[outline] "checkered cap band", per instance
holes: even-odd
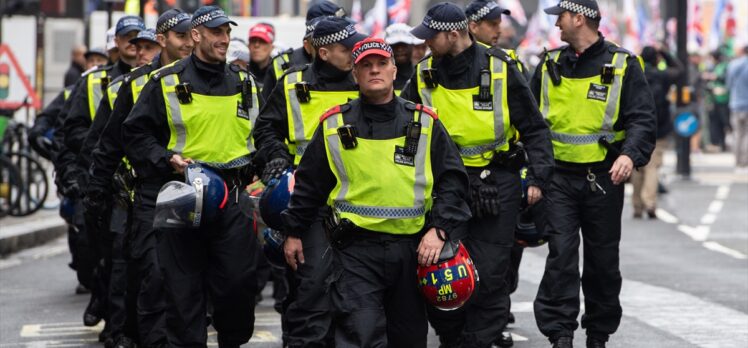
[[[484,17],[489,14],[492,10],[498,7],[498,4],[492,1],[487,3],[486,4],[486,5],[480,8],[477,12],[473,14],[468,17],[471,21],[475,22],[480,21]]]
[[[163,23],[158,27],[156,32],[159,34],[163,34],[170,30],[175,26],[185,20],[190,20],[191,16],[186,13],[180,13],[175,16],[169,19]]]
[[[560,2],[558,6],[569,11],[582,14],[589,18],[595,19],[599,17],[599,13],[595,10],[579,4],[569,1],[564,1]]]
[[[191,26],[191,28],[194,28],[210,21],[214,19],[221,18],[228,18],[223,10],[213,10],[213,11],[192,19]]]
[[[353,25],[348,25],[345,29],[335,33],[319,37],[312,37],[312,45],[315,47],[320,47],[328,45],[342,41],[355,34],[355,29]]]
[[[434,20],[430,17],[426,16],[423,22],[425,26],[431,29],[439,31],[444,31],[463,30],[467,28],[468,23],[467,19],[461,21],[455,22],[443,22]]]
[[[388,52],[392,57],[393,53],[391,46],[383,42],[375,41],[370,41],[362,44],[355,49],[352,54],[354,62],[356,61],[359,55],[369,50],[382,50]]]

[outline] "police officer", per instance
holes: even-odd
[[[263,96],[265,100],[269,100],[269,98],[278,81],[286,70],[295,66],[305,65],[311,63],[315,53],[314,47],[312,46],[311,37],[316,23],[324,17],[328,16],[345,17],[345,10],[333,2],[326,0],[314,2],[308,9],[306,16],[305,29],[305,33],[301,47],[283,52],[274,57],[272,63],[272,68],[267,74],[263,83]]]
[[[195,43],[193,54],[155,72],[143,89],[122,127],[125,153],[137,172],[140,191],[151,197],[138,197],[145,210],[152,200],[153,191],[171,179],[184,181],[183,172],[189,163],[201,163],[218,171],[227,185],[229,197],[213,223],[195,230],[164,231],[158,234],[157,261],[162,269],[167,302],[166,325],[168,345],[178,347],[205,346],[207,339],[207,304],[209,295],[213,307],[212,324],[218,333],[218,342],[220,347],[238,347],[249,340],[253,332],[254,316],[256,239],[250,232],[253,224],[239,209],[239,195],[254,175],[250,164],[250,154],[253,149],[250,135],[260,104],[254,79],[233,65],[225,63],[232,22],[217,6],[203,6],[192,15],[190,34]],[[143,212],[139,219],[144,219],[147,213]],[[140,227],[139,234],[148,228]],[[148,223],[142,220],[138,224]]]
[[[125,16],[118,20],[115,31],[115,42],[119,52],[119,60],[112,64],[89,72],[80,82],[75,95],[72,100],[70,109],[63,124],[62,131],[65,146],[76,156],[75,169],[70,171],[80,187],[84,187],[86,183],[85,166],[81,164],[86,162],[86,152],[82,150],[89,129],[110,82],[115,78],[130,71],[136,62],[136,47],[128,41],[135,37],[138,32],[145,29],[142,19],[135,16]],[[84,325],[91,326],[95,325],[101,320],[107,299],[109,274],[111,263],[104,262],[110,258],[112,235],[108,233],[108,226],[104,226],[104,215],[85,214],[85,209],[81,205],[80,210],[85,216],[85,232],[89,238],[89,242],[96,253],[95,259],[99,260],[95,270],[95,281],[92,285],[91,299],[84,313],[83,319]],[[108,324],[103,332],[111,332]]]
[[[634,169],[647,164],[655,144],[655,113],[653,100],[638,59],[628,51],[606,41],[598,31],[600,13],[596,0],[566,0],[544,11],[558,17],[556,25],[561,31],[561,39],[569,44],[545,54],[532,79],[531,85],[546,121],[550,126],[556,164],[554,175],[546,190],[549,251],[545,271],[534,304],[535,316],[539,329],[558,348],[572,347],[572,338],[578,326],[580,280],[585,299],[585,312],[580,322],[587,333],[587,347],[604,347],[609,336],[617,330],[622,314],[619,298],[622,280],[619,269],[619,246],[621,234],[621,216],[624,198],[624,184]],[[579,264],[580,226],[584,245],[584,274],[580,279]]]
[[[335,344],[339,347],[426,347],[427,324],[423,300],[417,288],[416,268],[418,264],[429,265],[436,262],[445,240],[470,218],[470,212],[466,202],[468,181],[457,150],[433,110],[404,100],[394,95],[393,81],[396,73],[392,50],[382,39],[369,38],[357,44],[353,51],[355,65],[353,73],[360,85],[361,97],[333,108],[324,114],[296,174],[297,181],[288,209],[283,216],[288,235],[284,248],[287,261],[296,270],[308,262],[304,239],[321,206],[329,206],[334,210],[340,233],[333,233],[335,263],[330,292],[334,306],[336,327]]]
[[[191,16],[178,9],[170,9],[159,16],[154,40],[161,49],[161,53],[145,65],[124,76],[110,117],[92,154],[92,162],[89,171],[91,178],[86,191],[86,199],[94,205],[104,206],[106,194],[113,182],[113,177],[117,171],[120,179],[129,175],[121,160],[124,155],[124,144],[121,135],[122,124],[140,95],[152,72],[191,54],[194,44],[188,32]],[[153,232],[153,212],[158,188],[136,185],[133,206],[128,266],[129,272],[132,276],[128,278],[128,292],[136,297],[138,337],[141,345],[148,347],[166,343],[164,320],[165,302],[162,277],[156,256],[156,238]],[[140,41],[152,41],[150,39],[135,38]]]
[[[397,75],[394,84],[395,92],[398,96],[403,88],[414,72],[414,66],[412,61],[413,47],[417,40],[410,32],[413,28],[403,23],[396,23],[387,27],[385,31],[385,42],[392,48],[397,69]]]
[[[285,73],[269,99],[258,120],[254,136],[258,149],[257,160],[264,169],[261,179],[265,182],[280,174],[291,165],[298,165],[319,122],[319,117],[332,106],[342,104],[358,96],[357,86],[351,74],[352,65],[351,52],[353,45],[365,37],[354,29],[353,25],[343,18],[328,17],[317,23],[312,36],[312,44],[316,52],[312,64],[294,67]],[[332,337],[330,326],[331,317],[324,284],[330,270],[330,254],[325,252],[329,247],[320,218],[316,220],[310,232],[305,235],[307,261],[304,266],[292,272],[288,271],[290,288],[286,301],[283,318],[287,333],[286,343],[292,347],[324,346]]]
[[[488,48],[473,41],[468,31],[468,21],[463,11],[455,4],[441,3],[430,8],[422,24],[413,30],[414,36],[426,40],[433,54],[418,64],[415,75],[403,92],[403,97],[436,108],[445,127],[458,147],[470,179],[473,218],[470,222],[465,244],[481,277],[481,282],[474,296],[460,312],[447,312],[430,311],[431,322],[445,347],[461,344],[466,347],[489,347],[500,335],[507,322],[508,314],[508,286],[506,279],[521,193],[519,170],[525,157],[515,143],[515,133],[520,132],[529,160],[529,200],[532,205],[541,199],[543,183],[549,178],[553,161],[547,127],[543,121],[526,82],[516,67],[516,61],[499,48]]]

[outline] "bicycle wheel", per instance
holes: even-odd
[[[13,209],[17,207],[23,194],[24,186],[21,179],[21,175],[18,169],[13,164],[9,158],[3,155],[0,155],[0,218],[7,216]]]
[[[19,202],[10,211],[10,215],[15,216],[27,216],[39,210],[43,205],[48,195],[49,188],[49,184],[45,168],[43,167],[41,163],[28,154],[24,153],[15,152],[7,154],[11,161],[19,171],[23,185],[23,190]]]

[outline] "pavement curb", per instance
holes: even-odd
[[[58,217],[54,217],[38,221],[33,221],[16,225],[4,226],[0,235],[0,257],[5,257],[12,253],[43,244],[67,233],[67,226],[64,220]]]

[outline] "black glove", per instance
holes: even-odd
[[[110,202],[107,201],[107,195],[102,191],[97,189],[87,190],[82,202],[84,209],[84,216],[87,222],[97,228],[97,230],[101,230],[105,225],[106,217]]]
[[[280,178],[281,175],[290,165],[288,160],[282,157],[278,157],[270,161],[266,164],[261,177],[262,182],[267,185],[270,180]]]
[[[81,194],[80,187],[76,178],[67,177],[62,179],[62,192],[64,196],[76,199],[80,198]]]
[[[479,217],[495,216],[499,214],[499,193],[498,188],[494,183],[490,171],[485,171],[482,173],[483,179],[477,175],[472,175],[469,177],[471,190],[471,210],[474,216]]]

